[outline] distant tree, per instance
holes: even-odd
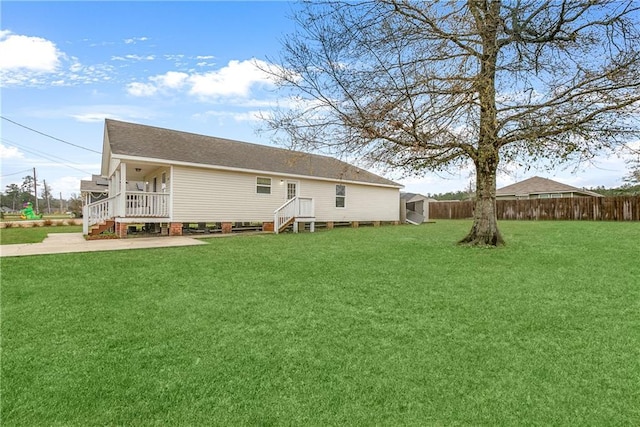
[[[629,167],[629,171],[627,175],[622,179],[627,183],[631,185],[640,184],[640,153],[639,157],[635,159],[628,162]]]
[[[460,191],[442,193],[431,195],[429,196],[437,200],[443,201],[454,200],[469,200],[470,196],[468,190],[463,190],[465,191],[460,190]]]
[[[17,184],[13,183],[6,186],[5,194],[9,198],[11,202],[12,210],[16,211],[20,198],[21,190],[19,186]]]
[[[82,211],[83,204],[82,199],[78,194],[73,193],[72,192],[71,197],[68,201],[68,210],[72,213],[75,218],[80,218],[83,216]]]
[[[51,207],[52,189],[43,179],[43,187],[42,196],[47,207],[47,213],[51,215]]]
[[[31,202],[35,204],[34,187],[35,182],[33,176],[28,175],[23,177],[23,181],[20,187],[21,194],[20,195],[21,200],[23,203],[27,202]]]
[[[447,170],[472,161],[476,170],[474,224],[462,243],[499,246],[504,241],[498,229],[495,208],[496,174],[501,161],[526,162],[542,159],[557,163],[573,160],[582,161],[638,137],[637,113],[640,96],[640,66],[639,3],[635,0],[491,0],[435,1],[387,0],[353,1],[306,1],[294,14],[299,30],[285,37],[280,67],[266,69],[291,96],[291,102],[265,117],[266,128],[290,146],[359,158],[401,170],[408,174],[421,174],[429,170]]]

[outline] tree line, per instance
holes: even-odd
[[[81,198],[73,193],[71,198],[63,199],[60,194],[57,198],[53,189],[45,180],[37,184],[37,193],[35,187],[36,183],[33,176],[27,175],[22,178],[22,183],[12,183],[6,186],[4,192],[0,193],[0,204],[3,212],[9,211],[14,212],[20,211],[23,207],[25,203],[31,202],[37,213],[43,213],[47,214],[71,212],[74,214],[81,212],[82,204]]]

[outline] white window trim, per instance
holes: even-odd
[[[343,184],[336,184],[334,188],[334,205],[336,209],[346,209],[347,207],[347,186]],[[344,195],[342,196],[337,194],[337,187],[340,186],[344,187]],[[337,206],[337,199],[338,197],[342,197],[344,201],[344,206]]]
[[[255,182],[255,192],[257,195],[264,196],[268,196],[272,194],[273,185],[273,181],[272,178],[268,177],[261,176],[257,176]],[[257,181],[260,179],[266,179],[270,180],[268,185],[264,184],[261,184]],[[268,193],[262,193],[257,190],[261,187],[270,189]]]

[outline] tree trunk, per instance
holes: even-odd
[[[474,161],[476,168],[476,193],[474,207],[474,221],[470,233],[458,243],[480,246],[499,246],[505,243],[498,230],[495,201],[497,168],[499,161],[499,152],[497,118],[495,77],[498,53],[497,42],[497,30],[500,19],[500,1],[484,2],[469,2],[471,9],[475,11],[479,32],[483,41],[483,54],[480,59],[480,72],[477,79],[476,84],[480,106],[480,120],[478,148]]]
[[[476,164],[477,171],[476,176],[476,194],[474,204],[474,221],[471,230],[467,236],[458,243],[478,246],[500,246],[504,245],[504,241],[498,229],[497,220],[495,196],[496,192],[496,177],[498,161],[497,153],[487,157],[483,156],[481,161]]]

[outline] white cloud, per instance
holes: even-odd
[[[261,116],[262,112],[258,111],[237,112],[217,111],[208,111],[203,114],[197,114],[193,116],[197,119],[209,117],[215,117],[221,120],[224,119],[231,119],[237,122],[256,122],[261,120]]]
[[[0,32],[0,67],[3,71],[10,70],[28,70],[40,72],[54,72],[60,63],[60,58],[64,56],[62,52],[58,50],[54,43],[44,38],[13,34],[7,30]]]
[[[143,97],[152,96],[156,94],[158,90],[157,87],[149,83],[134,82],[127,85],[127,91],[130,95],[138,97]]]
[[[261,61],[256,61],[248,60],[242,61],[232,60],[224,67],[219,70],[200,74],[195,74],[190,77],[191,88],[190,94],[203,98],[210,98],[234,96],[247,97],[252,86],[258,84],[270,85],[272,82],[268,75],[263,71],[259,69],[257,65],[268,65]]]
[[[149,79],[158,85],[158,86],[166,88],[177,89],[181,88],[186,82],[189,77],[188,73],[170,71],[163,75],[154,76]]]
[[[145,41],[149,40],[148,37],[137,37],[139,38],[134,37],[133,38],[129,38],[124,40],[124,43],[127,44],[134,44],[141,41]]]
[[[189,94],[204,100],[213,100],[226,97],[234,97],[245,98],[249,97],[251,90],[256,86],[273,85],[270,76],[261,69],[271,66],[265,62],[257,60],[246,60],[242,61],[232,60],[224,67],[218,70],[204,73],[191,72],[191,73],[171,71],[166,73],[150,77],[148,83],[137,82],[131,83],[127,86],[128,93],[134,96],[154,96],[160,91],[177,90],[185,88]]]
[[[18,148],[14,147],[10,147],[0,144],[0,159],[4,160],[13,159],[20,159],[24,158],[24,153],[20,152]]]
[[[73,194],[80,195],[80,181],[82,180],[76,177],[69,176],[66,176],[53,180],[50,185],[56,195],[62,192],[63,198],[68,198]],[[92,177],[88,176],[82,179],[88,180]]]
[[[103,122],[105,118],[128,121],[148,120],[158,115],[151,109],[132,105],[120,104],[96,104],[98,105],[78,106],[70,106],[55,112],[41,111],[37,114],[42,117],[71,117],[77,121],[85,123],[92,123]]]

